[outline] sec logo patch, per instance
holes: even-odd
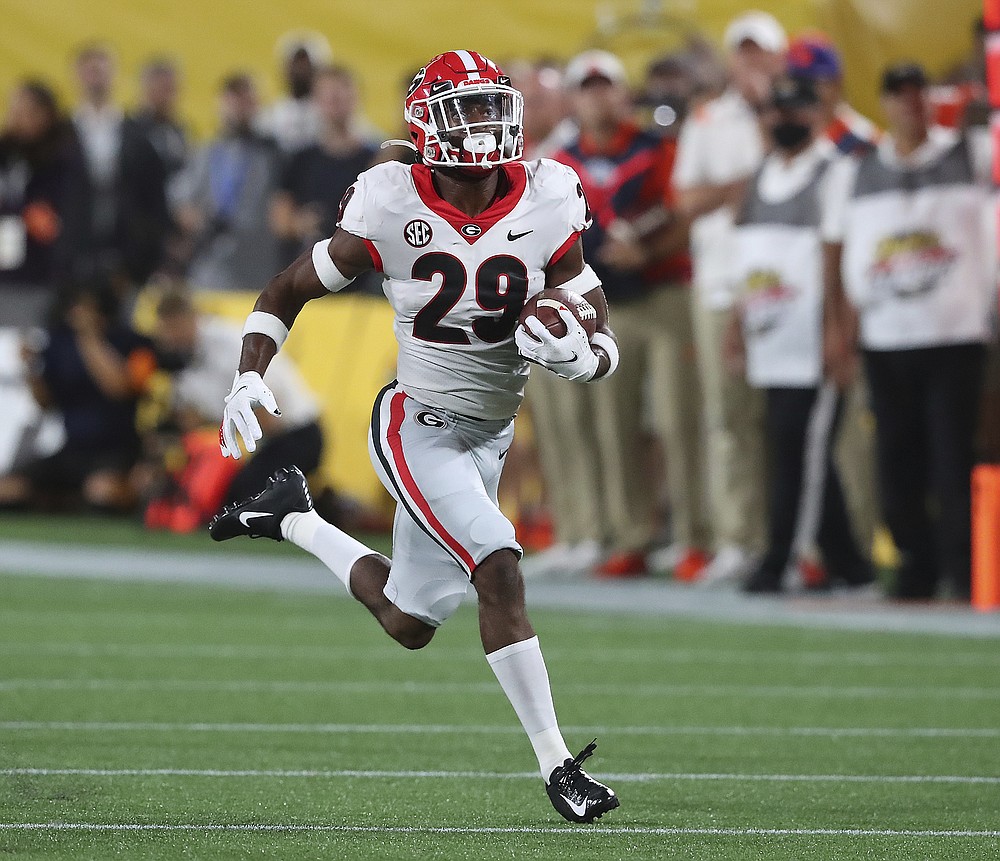
[[[419,248],[426,246],[430,241],[433,234],[432,229],[426,221],[419,219],[409,221],[403,229],[403,235],[406,242],[412,247]]]

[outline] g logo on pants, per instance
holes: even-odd
[[[434,413],[427,411],[420,411],[414,417],[416,422],[426,427],[435,428],[443,428],[447,426],[446,422],[441,417]]]

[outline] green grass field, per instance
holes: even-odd
[[[1000,664],[999,640],[736,625],[606,614],[534,612],[565,734],[574,751],[598,735],[601,747],[587,768],[616,787],[623,806],[590,828],[565,824],[548,805],[529,746],[480,652],[474,608],[465,606],[424,651],[410,654],[391,643],[353,601],[332,596],[0,575],[0,856],[14,858],[292,858],[797,859],[994,859],[1000,857]]]

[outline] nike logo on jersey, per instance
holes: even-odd
[[[271,514],[267,512],[263,512],[245,511],[240,514],[238,518],[241,523],[246,527],[250,525],[249,520],[257,518],[271,516]]]
[[[533,229],[524,232],[515,234],[511,231],[508,231],[507,238],[510,241],[514,241],[528,235],[533,232]]]
[[[578,816],[582,816],[586,813],[587,807],[586,801],[580,804],[578,804],[569,799],[564,797],[564,799],[572,811]]]
[[[505,449],[499,453],[499,455],[498,459],[501,460],[505,457],[509,450],[509,448]]]

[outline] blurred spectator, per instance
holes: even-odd
[[[939,124],[955,128],[988,125],[990,112],[989,95],[987,90],[985,41],[988,36],[982,15],[974,21],[971,33],[971,47],[965,60],[946,73],[938,85],[931,88],[930,93],[935,112],[934,119]]]
[[[281,156],[276,144],[252,129],[259,106],[256,87],[250,75],[239,73],[228,76],[223,82],[219,98],[220,131],[217,137],[196,153],[189,168],[179,181],[177,219],[187,238],[188,280],[199,289],[228,290],[251,290],[278,269],[277,241],[268,224],[267,209],[276,187],[281,168]]]
[[[736,221],[733,267],[737,312],[728,344],[732,369],[745,373],[752,386],[763,389],[766,397],[765,421],[769,456],[768,498],[769,540],[765,556],[744,584],[746,592],[781,592],[786,569],[793,568],[808,585],[819,585],[818,572],[806,555],[817,540],[830,582],[857,586],[871,583],[875,576],[853,537],[838,473],[831,457],[843,398],[832,383],[824,383],[822,361],[822,259],[819,229],[824,181],[835,151],[827,139],[819,137],[821,102],[813,83],[801,77],[778,80],[762,118],[772,149],[751,182]]]
[[[712,44],[700,36],[690,34],[683,47],[653,59],[647,67],[645,77],[636,97],[642,120],[651,131],[673,138],[678,137],[690,113],[700,105],[723,92],[729,81],[729,73]]]
[[[353,75],[345,67],[326,67],[316,73],[312,97],[317,107],[322,125],[318,142],[307,146],[292,156],[283,173],[279,190],[271,206],[270,220],[272,228],[284,244],[283,265],[287,264],[321,238],[332,236],[336,227],[339,207],[344,194],[360,173],[371,166],[377,154],[376,148],[358,138],[355,132],[358,97]],[[375,277],[367,281],[381,282],[375,272]]]
[[[179,73],[176,65],[170,58],[158,57],[148,61],[142,69],[140,80],[141,89],[139,107],[134,116],[135,123],[152,145],[163,163],[168,182],[182,170],[188,159],[190,147],[188,132],[178,115]]]
[[[160,158],[135,122],[128,118],[112,99],[116,65],[108,48],[93,44],[80,50],[75,63],[80,97],[73,119],[83,156],[83,166],[73,172],[74,181],[68,193],[65,239],[66,269],[75,278],[111,278],[117,283],[136,285],[144,282],[161,261],[169,220],[165,196],[165,172]]]
[[[117,321],[119,301],[110,285],[72,289],[59,296],[44,345],[30,360],[32,390],[40,406],[60,412],[65,428],[65,443],[58,452],[26,466],[21,472],[0,478],[0,504],[65,504],[79,493],[86,504],[97,510],[124,511],[133,507],[137,499],[130,474],[140,455],[140,442],[136,427],[136,404],[156,366],[153,351],[148,341]]]
[[[281,39],[278,47],[287,94],[274,102],[256,117],[255,126],[260,133],[275,140],[283,151],[289,154],[317,142],[321,134],[323,123],[319,106],[312,97],[316,71],[330,63],[333,57],[329,44],[321,34],[292,32]]]
[[[812,82],[819,97],[819,124],[824,134],[842,154],[861,154],[876,143],[879,135],[877,127],[847,104],[843,94],[843,74],[841,58],[833,44],[823,34],[811,34],[796,38],[788,46],[788,73],[794,77],[800,77]]]
[[[703,575],[707,582],[742,577],[749,573],[764,542],[762,407],[760,394],[723,368],[722,346],[733,302],[730,274],[734,206],[741,200],[748,180],[763,158],[763,145],[756,115],[775,78],[784,71],[786,36],[778,21],[764,12],[750,12],[732,21],[724,34],[732,83],[722,95],[701,105],[690,115],[680,134],[674,178],[680,208],[693,221],[692,230],[694,328],[708,430],[708,490],[716,546],[714,559]]]
[[[812,33],[797,37],[790,43],[788,55],[788,74],[813,82],[819,97],[819,121],[823,136],[832,142],[841,154],[862,155],[877,143],[880,133],[876,126],[844,102],[842,80],[842,63],[838,51],[822,33]],[[849,385],[845,392],[844,414],[840,426],[837,457],[856,532],[866,547],[872,547],[879,521],[875,475],[874,432],[867,388],[862,378]]]
[[[543,551],[526,558],[522,564],[526,575],[589,572],[600,560],[607,519],[605,497],[599,490],[598,449],[592,418],[593,406],[588,388],[575,385],[540,367],[534,367],[527,388],[527,404],[535,431],[534,438],[552,521],[554,543]],[[576,124],[568,115],[568,101],[561,70],[545,60],[535,63],[520,61],[508,65],[513,85],[524,94],[525,159],[551,157],[577,134]]]
[[[213,430],[214,455],[218,461],[217,434],[220,408],[232,385],[232,363],[241,351],[242,334],[239,326],[222,319],[198,313],[189,297],[181,292],[167,292],[158,303],[154,338],[160,365],[171,374],[173,414],[176,425],[182,431],[191,431],[208,426]],[[294,464],[307,473],[317,469],[322,456],[323,436],[318,421],[320,408],[288,356],[281,352],[272,362],[265,376],[267,384],[281,401],[281,418],[275,418],[262,409],[255,412],[264,431],[264,440],[236,476],[225,495],[226,500],[242,499],[257,491],[276,469]]]
[[[521,92],[524,98],[524,111],[523,132],[525,140],[525,159],[549,158],[576,134],[575,123],[570,116],[562,69],[552,60],[514,61],[506,67],[511,77],[512,85]]]
[[[654,539],[653,503],[659,495],[643,465],[645,415],[667,448],[675,540],[696,558],[707,542],[701,517],[698,440],[700,419],[690,325],[688,224],[674,213],[671,180],[675,143],[643,131],[635,124],[624,68],[618,57],[603,51],[590,51],[575,57],[567,67],[565,80],[580,135],[554,155],[578,172],[595,220],[583,237],[586,257],[600,277],[620,339],[623,372],[586,392],[592,403],[592,421],[597,437],[601,487],[608,506],[609,556],[597,570],[607,576],[635,575],[647,571],[646,555]]]
[[[51,306],[56,244],[61,236],[68,174],[74,161],[75,142],[72,129],[60,113],[54,92],[40,81],[29,80],[21,83],[12,93],[0,135],[0,292],[5,298],[0,304],[0,325],[41,325],[46,307]]]
[[[990,306],[995,302],[995,228],[987,217],[990,182],[989,138],[931,126],[927,73],[917,64],[888,67],[882,78],[882,105],[890,127],[877,149],[856,160],[845,160],[830,173],[831,192],[822,227],[827,246],[826,360],[833,374],[842,381],[851,377],[853,344],[860,343],[876,421],[879,475],[884,515],[901,558],[894,594],[903,599],[931,599],[942,581],[955,596],[970,596],[970,474],[973,463],[973,438],[981,385]]]

